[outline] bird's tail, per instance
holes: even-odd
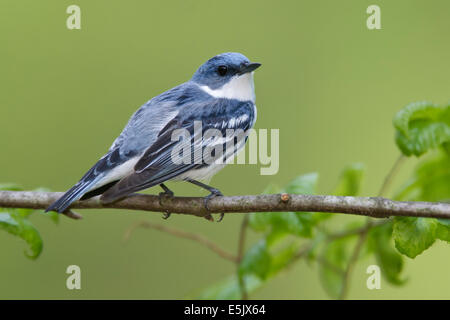
[[[46,212],[51,211],[55,211],[61,213],[65,212],[70,205],[75,201],[79,200],[86,192],[88,192],[95,181],[84,181],[82,180],[79,182],[70,189],[61,197],[56,201],[49,206],[45,211]]]

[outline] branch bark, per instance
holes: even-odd
[[[167,212],[205,217],[210,213],[255,212],[272,212],[295,211],[324,212],[359,215],[377,218],[384,218],[394,216],[424,217],[441,218],[450,218],[450,203],[436,202],[417,202],[395,201],[380,197],[357,197],[321,195],[273,194],[221,197],[213,197],[208,203],[209,212],[205,207],[203,197],[178,197],[166,198],[161,202],[159,196],[139,194],[135,194],[113,204],[102,204],[99,197],[75,202],[70,209],[85,209],[106,208],[136,210],[159,212]],[[0,207],[7,208],[21,208],[44,209],[64,194],[57,192],[15,191],[0,191]]]

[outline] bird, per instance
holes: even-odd
[[[100,195],[100,201],[105,204],[112,203],[139,191],[159,185],[163,190],[159,196],[174,196],[173,192],[164,183],[168,181],[186,181],[211,192],[205,199],[205,208],[212,197],[224,195],[217,189],[200,181],[209,179],[227,164],[227,160],[231,158],[245,145],[249,131],[255,124],[257,113],[255,102],[254,71],[262,64],[251,61],[243,54],[235,52],[228,52],[214,56],[201,65],[195,72],[190,80],[179,85],[152,98],[138,109],[131,117],[122,132],[114,141],[109,149],[82,177],[77,183],[47,208],[45,212],[52,211],[68,214],[70,205],[77,200],[84,200]],[[192,161],[173,161],[173,154],[182,142],[173,139],[173,135],[181,130],[189,134],[183,143],[191,143],[195,148],[189,148],[183,156]],[[196,150],[205,151],[206,149],[220,152],[211,152],[213,161],[205,161]],[[227,137],[226,131],[231,129],[245,133],[240,137]],[[206,130],[218,130],[222,137],[205,137]],[[232,139],[236,146],[230,151],[224,147]],[[200,126],[201,131],[196,130],[196,124]],[[166,212],[165,219],[171,214]],[[219,222],[224,217],[222,213]]]

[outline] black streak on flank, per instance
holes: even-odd
[[[111,187],[116,184],[119,180],[117,180],[112,182],[111,182],[99,188],[93,190],[83,195],[80,199],[81,200],[85,200],[101,194],[102,194]]]

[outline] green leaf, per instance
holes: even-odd
[[[337,186],[333,194],[339,196],[356,196],[360,193],[361,185],[362,180],[365,169],[364,164],[360,163],[353,163],[344,168],[340,175]]]
[[[312,213],[306,212],[275,212],[271,214],[270,219],[270,223],[272,228],[271,232],[278,233],[292,234],[297,236],[311,238],[313,231],[312,229],[313,225]]]
[[[51,211],[48,212],[40,211],[41,214],[45,216],[50,218],[55,224],[57,224],[59,223],[59,219],[60,215],[57,212]]]
[[[450,142],[445,142],[444,144],[443,142],[442,149],[446,154],[446,155],[450,157]]]
[[[283,234],[291,234],[303,237],[312,237],[312,228],[316,222],[313,218],[313,214],[309,212],[269,212],[267,213],[251,213],[249,219],[249,226],[256,231],[269,231],[279,236]],[[298,177],[291,181],[284,191],[290,193],[309,194],[313,194],[317,183],[318,177],[318,173],[309,173]],[[273,185],[268,188],[267,187],[264,193],[278,193],[283,191]]]
[[[400,275],[403,269],[403,257],[396,251],[391,243],[391,237],[393,230],[392,222],[387,224],[375,227],[374,227],[369,231],[368,240],[369,246],[371,246],[376,258],[377,262],[381,269],[383,275],[389,283],[396,285],[401,285],[406,281],[400,278]]]
[[[268,277],[271,277],[275,275],[280,271],[284,269],[292,260],[295,257],[299,250],[299,246],[295,243],[291,243],[279,250],[275,253],[271,254],[271,260]]]
[[[259,277],[260,279],[265,280],[274,275],[288,264],[298,251],[299,247],[297,243],[292,242],[276,250],[270,250],[266,239],[261,239],[246,252],[240,264],[239,269],[240,274],[253,274]]]
[[[262,280],[266,279],[270,271],[271,257],[268,251],[267,245],[265,239],[262,239],[254,245],[247,251],[242,260],[239,266],[239,273],[243,275],[248,274],[253,274],[257,276]]]
[[[286,189],[286,193],[301,194],[307,195],[314,194],[318,179],[318,173],[314,172],[310,173],[299,176],[293,180],[287,185]]]
[[[433,103],[425,101],[418,102],[414,102],[409,104],[399,111],[395,116],[393,120],[393,123],[396,129],[400,131],[405,135],[408,135],[409,130],[411,121],[425,118],[429,118],[435,120],[440,118],[441,112],[441,108],[437,107]]]
[[[344,272],[349,256],[348,252],[349,238],[343,238],[331,242],[324,248],[324,252],[320,264],[319,273],[321,282],[324,288],[329,295],[334,298],[338,298],[343,288],[343,284],[344,278],[343,279]]]
[[[436,238],[437,238],[444,241],[450,242],[450,219],[437,219],[438,225],[437,223]]]
[[[271,223],[272,212],[262,212],[260,213],[249,213],[249,227],[258,232],[264,232],[268,230],[269,230]]]
[[[40,254],[42,250],[43,245],[42,240],[38,231],[34,227],[31,222],[26,219],[27,215],[23,212],[19,212],[13,210],[9,213],[4,212],[0,213],[0,229],[2,229],[25,240],[29,246],[30,252],[25,251],[25,255],[31,259],[36,259]]]
[[[447,155],[444,151],[440,151],[433,156],[423,160],[415,170],[412,178],[408,180],[406,184],[397,192],[394,198],[397,200],[422,201],[444,201],[450,199],[450,155]]]
[[[394,126],[396,129],[396,141],[397,145],[404,155],[409,156],[414,155],[419,156],[431,149],[439,146],[450,141],[450,106],[442,107],[436,106],[428,102],[416,102],[408,105],[397,113],[393,121]]]
[[[0,191],[19,191],[24,190],[19,185],[12,183],[1,183],[0,186]]]
[[[399,252],[411,258],[414,258],[428,248],[435,242],[437,229],[437,220],[430,218],[397,217],[394,219],[393,236],[395,242],[395,246]]]
[[[14,209],[10,209],[0,208],[0,230],[4,230],[26,241],[29,247],[29,251],[25,251],[26,256],[31,259],[35,259],[42,253],[43,243],[39,233],[28,219],[30,215],[38,211],[31,209],[22,208]],[[4,183],[0,185],[0,190],[11,191],[22,191],[21,187],[12,183]],[[56,212],[40,213],[49,217],[54,223],[58,222],[59,217]],[[36,191],[48,191],[42,188],[40,189],[36,189]]]

